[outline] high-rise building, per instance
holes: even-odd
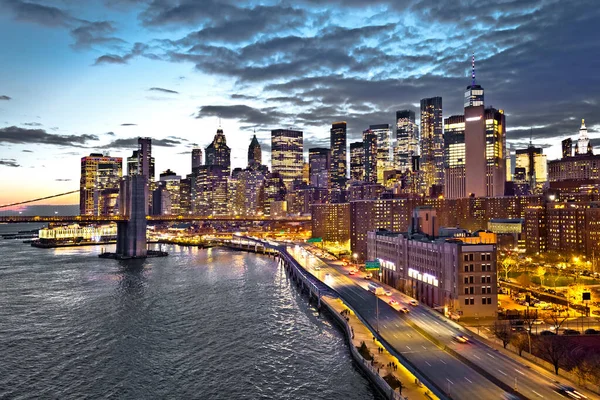
[[[330,159],[330,150],[327,148],[311,148],[309,151],[309,167],[310,185],[317,188],[328,188],[330,179],[329,176],[330,171],[329,169],[331,164]]]
[[[366,182],[377,183],[377,141],[377,134],[370,129],[366,129],[368,130],[363,131],[363,138],[364,160],[364,181]]]
[[[465,197],[465,122],[464,115],[456,115],[444,119],[444,163],[445,171],[444,198],[453,199]]]
[[[254,135],[248,149],[248,165],[256,164],[261,166],[262,162],[262,153],[260,145],[257,138],[255,134]]]
[[[279,174],[288,189],[291,189],[294,181],[302,181],[303,165],[303,132],[289,129],[277,129],[271,131],[271,158],[272,172]]]
[[[503,196],[506,182],[506,160],[507,156],[506,147],[506,127],[504,110],[492,108],[485,108],[485,114],[486,148],[486,161],[487,165],[486,174],[486,196],[490,197]]]
[[[201,166],[202,165],[203,165],[202,153],[202,149],[200,148],[194,148],[192,151],[192,171],[196,168]]]
[[[228,180],[229,176],[228,169],[220,165],[205,165],[197,168],[193,175],[193,181],[191,185],[192,210],[195,215],[226,215],[228,211]]]
[[[223,129],[219,128],[211,144],[205,149],[205,164],[208,166],[221,166],[226,174],[226,175],[230,175],[231,161],[230,157],[231,151],[227,144]]]
[[[573,142],[571,138],[566,138],[561,142],[562,148],[562,158],[572,157],[573,153]]]
[[[358,181],[364,180],[364,155],[365,153],[364,148],[364,144],[361,140],[360,142],[354,142],[350,144],[350,175],[351,179]]]
[[[592,147],[590,143],[588,134],[584,119],[582,119],[581,126],[579,131],[579,135],[576,147],[574,152],[578,155],[592,154]]]
[[[370,125],[369,130],[375,134],[377,138],[377,183],[384,184],[384,172],[389,171],[394,169],[393,158],[392,136],[391,124],[377,124],[375,125]]]
[[[525,183],[528,183],[531,191],[538,191],[540,192],[547,180],[547,162],[546,155],[543,154],[542,148],[536,148],[531,144],[525,149],[516,149],[516,161],[515,168],[522,168],[525,176]]]
[[[179,176],[174,172],[169,169],[160,174],[159,181],[160,186],[164,187],[169,196],[170,200],[170,209],[166,209],[163,207],[160,215],[170,214],[175,215],[181,215],[181,176]],[[155,210],[158,208],[154,208]]]
[[[346,148],[347,126],[346,122],[340,121],[342,122],[334,122],[330,131],[331,165],[330,171],[331,175],[331,186],[336,189],[344,188],[347,180],[347,152]]]
[[[120,180],[122,176],[122,158],[105,156],[98,153],[93,153],[88,156],[81,158],[80,193],[80,215],[99,215],[104,212],[110,215],[114,215],[118,214],[118,205],[117,198],[119,191]]]
[[[149,182],[153,182],[155,178],[154,169],[154,160],[152,154],[151,138],[148,137],[144,138],[139,137],[138,140],[138,160],[139,158],[138,167],[138,175],[144,175]]]
[[[279,172],[273,172],[268,174],[265,180],[264,193],[264,200],[263,207],[265,215],[271,215],[271,207],[274,202],[279,202],[284,201],[287,193],[285,183]]]
[[[421,145],[420,164],[423,187],[426,194],[440,190],[444,183],[443,142],[442,97],[434,97],[432,98],[426,98],[421,100]]]
[[[471,76],[472,80],[470,85],[466,87],[464,98],[464,107],[480,106],[484,105],[484,89],[480,85],[476,84],[475,73],[475,58],[473,53],[472,60],[472,72]]]
[[[396,112],[396,146],[394,156],[395,167],[401,171],[412,170],[412,157],[418,155],[419,149],[418,127],[415,122],[415,112],[411,110],[401,110]]]

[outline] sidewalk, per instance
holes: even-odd
[[[404,398],[412,400],[415,399],[437,399],[437,397],[421,383],[417,381],[416,377],[402,365],[398,359],[389,353],[381,343],[375,339],[371,331],[360,321],[352,310],[347,307],[341,299],[324,296],[320,300],[325,302],[334,310],[344,318],[345,317],[351,329],[353,336],[350,341],[350,345],[356,348],[360,347],[363,340],[374,358],[373,366],[372,370],[379,374],[382,378],[390,373],[401,382],[403,387],[401,393]]]

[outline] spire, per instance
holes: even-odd
[[[475,78],[475,57],[473,52],[472,55],[472,85],[474,86],[476,81]]]
[[[585,129],[587,130],[585,125],[585,121],[583,118],[582,120],[580,129]]]
[[[221,118],[219,115],[218,122],[219,120],[218,126],[220,130],[221,128]]]

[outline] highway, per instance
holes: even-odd
[[[516,387],[522,397],[532,399],[562,399],[563,397],[553,389],[552,384],[555,380],[570,385],[550,372],[538,369],[534,370],[473,338],[467,330],[425,306],[409,306],[408,302],[411,298],[402,293],[392,289],[392,296],[379,296],[379,331],[382,338],[408,359],[425,375],[453,398],[469,398],[502,399],[504,391],[468,365],[444,351],[412,327],[410,323],[414,324],[445,346],[455,351],[472,363],[512,388]],[[368,281],[363,278],[364,274],[360,272],[353,276],[347,275],[347,269],[337,263],[319,259],[313,255],[306,256],[303,249],[287,248],[303,265],[307,263],[308,270],[338,292],[373,327],[377,327],[376,307],[375,302],[377,297],[367,289]],[[469,343],[458,343],[454,338],[458,335],[466,335],[470,337]],[[386,303],[392,298],[401,303],[394,308]],[[410,313],[406,315],[396,310],[400,307],[409,307]],[[315,270],[314,265],[319,265],[321,270]],[[593,395],[586,393],[590,399]]]
[[[504,391],[471,368],[438,347],[408,324],[403,315],[372,293],[365,290],[352,279],[329,264],[325,264],[314,256],[303,257],[300,250],[287,249],[304,266],[313,274],[339,293],[345,301],[373,327],[377,327],[376,302],[379,301],[379,335],[399,353],[406,358],[424,375],[450,397],[458,399],[502,399]],[[316,264],[321,266],[321,270],[313,270]]]

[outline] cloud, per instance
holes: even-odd
[[[0,101],[4,100],[5,101],[11,100],[12,98],[6,95],[0,95]]]
[[[96,66],[104,64],[126,64],[132,59],[138,56],[143,56],[152,59],[159,59],[159,57],[154,54],[149,52],[150,46],[143,43],[138,42],[133,45],[131,50],[122,55],[112,54],[106,54],[101,56],[96,59],[93,65]]]
[[[59,178],[55,179],[55,181],[62,182],[67,182],[72,181],[72,179],[66,178],[67,179],[62,178]]]
[[[111,21],[99,21],[91,22],[85,21],[79,26],[71,30],[71,35],[75,38],[75,43],[71,46],[75,49],[86,49],[96,45],[109,46],[117,46],[125,44],[125,41],[117,37],[111,36],[116,30]]]
[[[15,167],[20,167],[20,164],[17,163],[15,159],[0,159],[0,166]]]
[[[41,144],[61,146],[82,147],[92,141],[98,140],[98,136],[90,134],[72,135],[60,135],[49,133],[42,129],[33,129],[21,128],[14,126],[9,126],[11,127],[0,128],[0,143],[23,144]]]
[[[179,92],[173,90],[162,88],[157,87],[153,87],[147,90],[152,91],[156,91],[164,93],[173,94],[179,94]]]
[[[138,138],[137,137],[133,138],[125,138],[117,139],[105,145],[95,147],[97,148],[102,149],[137,149],[138,143]],[[174,147],[183,143],[181,141],[167,138],[165,139],[152,139],[152,145],[160,147]]]
[[[16,0],[6,0],[0,4],[0,6],[9,9],[17,20],[30,22],[46,26],[52,27],[67,26],[78,20],[64,11],[56,7],[24,1]]]
[[[32,152],[34,151],[30,150],[24,149],[26,150],[22,150],[22,152],[27,153],[34,153]]]
[[[215,117],[215,116],[227,119],[235,119],[245,123],[257,125],[278,125],[282,120],[287,120],[290,116],[277,110],[276,108],[270,107],[259,109],[244,105],[233,105],[229,106],[201,106],[195,118]]]
[[[122,123],[121,126],[137,126],[137,124],[133,123]]]
[[[105,135],[110,136],[115,136],[115,133],[111,131],[110,132],[106,132]]]
[[[34,122],[30,122],[28,123],[24,123],[21,125],[36,127],[42,126],[42,124],[40,123]]]

